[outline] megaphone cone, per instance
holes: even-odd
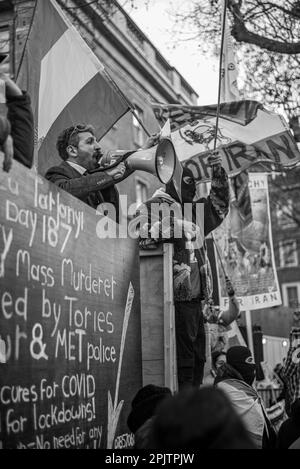
[[[174,146],[170,138],[163,138],[157,145],[148,149],[140,150],[133,152],[128,152],[120,151],[110,152],[105,156],[101,158],[101,165],[108,168],[112,164],[117,164],[122,161],[126,162],[127,167],[131,170],[140,170],[156,175],[163,184],[167,184],[172,178],[175,170],[176,162],[176,155]]]
[[[163,138],[156,147],[151,147],[150,149],[142,150],[133,153],[126,159],[126,163],[129,168],[133,170],[141,170],[156,175],[163,184],[167,184],[173,176],[175,168],[176,160],[175,149],[172,142],[169,138]]]

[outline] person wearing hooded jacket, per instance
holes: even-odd
[[[240,346],[233,346],[227,350],[226,358],[227,362],[218,369],[214,384],[225,392],[231,401],[235,409],[242,419],[253,442],[257,449],[274,449],[276,446],[276,434],[269,420],[265,409],[260,397],[253,386],[256,370],[256,366],[248,347]]]
[[[209,156],[209,163],[212,168],[211,190],[208,198],[204,198],[194,201],[196,190],[196,184],[192,171],[184,166],[181,183],[181,201],[172,179],[167,185],[165,189],[159,189],[143,206],[138,208],[138,215],[145,214],[145,223],[141,222],[140,227],[140,247],[146,250],[163,242],[174,243],[173,268],[173,278],[175,313],[175,325],[177,360],[177,373],[179,390],[187,386],[198,386],[202,384],[205,359],[205,335],[203,313],[203,304],[211,297],[212,282],[209,264],[204,239],[209,233],[219,226],[226,216],[229,209],[229,192],[228,177],[221,164],[221,160],[217,152]],[[164,218],[163,206],[169,208],[169,212]],[[154,207],[159,207],[158,216],[155,215]],[[199,221],[199,213],[203,214]]]

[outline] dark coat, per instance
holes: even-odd
[[[84,202],[94,209],[96,209],[99,204],[106,202],[112,203],[115,206],[118,220],[119,195],[117,190],[114,185],[114,179],[105,172],[98,172],[91,174],[82,175],[66,162],[64,160],[60,165],[50,168],[46,173],[45,178]]]
[[[286,420],[281,426],[278,433],[278,449],[286,449],[290,447],[300,436],[300,399],[298,399],[297,402],[294,402],[291,407],[291,417]]]
[[[7,116],[11,124],[11,135],[13,139],[14,149],[14,159],[31,169],[33,163],[34,149],[34,123],[30,97],[25,91],[23,94],[19,96],[11,96],[7,97],[7,110],[8,108]]]
[[[177,302],[182,302],[191,301],[194,297],[192,296],[190,251],[187,247],[186,239],[184,235],[178,238],[174,238],[173,219],[171,214],[170,219],[171,233],[169,238],[163,239],[160,233],[158,239],[154,240],[149,230],[147,234],[148,237],[140,237],[140,247],[143,249],[149,249],[153,245],[163,242],[170,242],[174,243],[173,267],[174,299]],[[192,222],[196,224],[197,220],[197,211],[202,204],[203,208],[203,235],[205,237],[222,223],[228,212],[229,208],[229,190],[228,177],[222,166],[214,168],[212,177],[210,195],[206,198],[202,198],[196,201],[192,202]],[[205,242],[202,247],[195,247],[194,253],[199,271],[200,283],[200,289],[197,300],[207,300],[211,293],[212,283],[212,277]],[[173,205],[176,201],[168,195],[158,191],[152,198],[139,207],[138,215],[142,215],[150,229],[153,222],[158,221],[153,216],[151,209],[152,206],[163,204]],[[161,233],[161,220],[160,222],[160,231]]]

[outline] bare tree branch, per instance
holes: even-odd
[[[300,41],[296,42],[282,41],[268,37],[262,34],[255,33],[247,28],[245,20],[246,16],[242,14],[240,4],[235,2],[234,0],[230,0],[228,5],[233,17],[233,24],[231,32],[234,38],[239,42],[243,42],[248,44],[252,44],[270,51],[285,54],[296,54],[300,53]],[[300,10],[298,14],[292,13],[292,11],[270,2],[260,5],[262,5],[261,15],[268,14],[267,6],[269,5],[269,8],[275,8],[280,12],[290,15],[294,18],[300,19]]]

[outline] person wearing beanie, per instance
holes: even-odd
[[[160,402],[166,398],[172,396],[171,390],[166,387],[162,387],[151,384],[149,384],[140,389],[132,400],[131,411],[127,419],[127,425],[130,431],[135,434],[135,449],[148,449],[148,438],[152,427],[153,419],[157,407]]]
[[[240,373],[243,379],[248,385],[252,386],[255,379],[256,364],[255,363],[248,347],[240,346],[234,346],[229,348],[227,352],[227,363],[236,370]]]
[[[140,236],[140,249],[149,249],[156,247],[161,243],[170,243],[174,244],[173,263],[173,284],[175,315],[175,326],[178,386],[180,391],[186,387],[199,387],[203,381],[204,367],[206,359],[205,352],[205,331],[203,311],[212,295],[212,277],[204,238],[222,223],[229,210],[229,187],[227,174],[221,165],[221,159],[217,151],[208,156],[208,164],[212,169],[211,190],[208,197],[194,200],[196,193],[196,181],[192,171],[186,166],[182,167],[181,188],[177,188],[173,179],[168,183],[165,189],[161,188],[147,201],[138,208],[137,216],[146,221],[141,221]]]
[[[257,392],[253,387],[256,366],[250,351],[248,347],[240,346],[233,346],[226,351],[227,362],[219,368],[215,381],[215,385],[224,391],[228,396],[237,412],[241,417],[246,427],[253,442],[258,449],[267,449],[276,447],[276,434],[268,418],[263,404]]]

